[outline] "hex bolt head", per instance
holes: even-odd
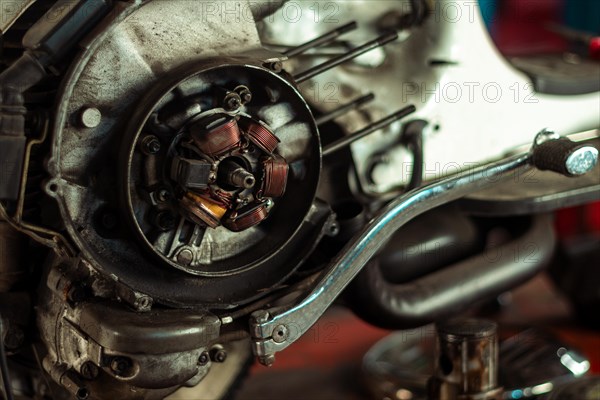
[[[90,361],[85,361],[87,362],[84,362],[80,369],[80,374],[83,378],[88,380],[92,380],[96,379],[99,373],[99,369],[94,363]]]
[[[101,122],[102,116],[101,112],[96,108],[92,107],[85,107],[80,110],[79,115],[79,122],[83,127],[88,128],[94,128],[98,126]]]
[[[270,355],[260,356],[258,358],[259,363],[265,366],[270,367],[274,364],[275,360],[275,356],[271,354],[268,354]]]

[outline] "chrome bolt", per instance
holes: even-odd
[[[599,152],[595,147],[589,146],[585,146],[575,150],[572,154],[569,155],[566,161],[566,168],[569,173],[573,175],[582,175],[590,171],[597,165],[598,161],[598,156]]]

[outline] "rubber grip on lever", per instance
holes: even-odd
[[[569,170],[568,158],[576,151],[581,148],[590,146],[587,144],[574,142],[568,138],[562,137],[560,138],[546,141],[534,147],[532,157],[532,162],[535,167],[540,170],[549,170],[569,177],[581,175],[573,173]]]

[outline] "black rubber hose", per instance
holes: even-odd
[[[413,156],[413,168],[410,180],[405,190],[407,191],[414,189],[422,185],[423,181],[423,165],[424,161],[423,138],[423,131],[427,125],[427,122],[423,120],[414,120],[407,125],[403,134],[403,138],[406,142],[407,147]]]
[[[366,321],[378,326],[391,329],[403,329],[421,326],[449,316],[467,309],[476,302],[492,298],[526,281],[547,265],[551,258],[555,247],[555,237],[551,216],[544,215],[534,217],[528,230],[508,243],[491,250],[486,251],[463,261],[406,284],[393,284],[386,281],[376,259],[367,265],[353,282],[348,295],[350,305],[357,314]]]

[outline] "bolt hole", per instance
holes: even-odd
[[[89,392],[86,388],[82,387],[78,389],[76,393],[76,397],[81,400],[84,400],[88,398],[89,396]]]

